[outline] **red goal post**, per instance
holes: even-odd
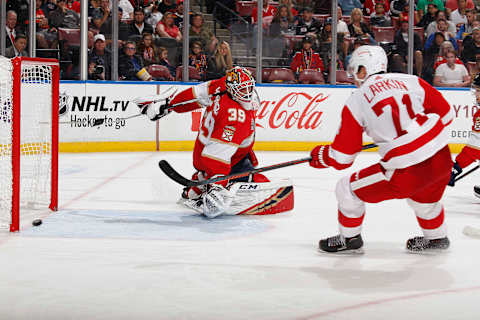
[[[58,143],[59,87],[59,65],[57,60],[53,59],[19,57],[11,59],[0,57],[0,204],[0,227],[9,227],[10,232],[19,231],[20,227],[20,212],[25,213],[31,216],[34,209],[37,215],[39,211],[48,208],[55,211],[58,205]]]

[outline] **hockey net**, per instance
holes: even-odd
[[[6,229],[12,231],[18,231],[20,227],[20,210],[23,217],[35,217],[35,210],[39,215],[39,210],[44,213],[47,208],[55,211],[57,207],[58,187],[58,106],[59,86],[58,61],[51,59],[23,58],[8,59],[0,56],[0,191],[0,229]]]

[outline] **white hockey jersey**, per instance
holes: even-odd
[[[453,120],[453,110],[440,92],[418,77],[409,74],[386,74],[374,75],[367,79],[359,89],[353,92],[346,102],[342,111],[340,127],[329,152],[329,164],[338,169],[342,169],[351,165],[362,146],[362,135],[365,131],[379,147],[379,152],[382,157],[380,164],[386,169],[404,168],[421,162],[427,159],[444,147],[448,141],[448,132],[446,128]]]

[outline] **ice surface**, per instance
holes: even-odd
[[[451,247],[448,252],[432,255],[408,254],[404,248],[406,239],[420,233],[414,214],[402,199],[368,206],[364,226],[365,254],[360,256],[342,256],[317,253],[317,240],[337,233],[335,185],[339,178],[375,162],[379,155],[370,152],[360,155],[354,167],[343,171],[313,169],[303,164],[266,173],[271,178],[292,177],[295,187],[295,208],[292,212],[270,216],[239,216],[208,220],[176,204],[182,188],[161,174],[157,164],[160,159],[166,159],[185,176],[192,174],[191,153],[158,153],[60,154],[60,211],[52,214],[42,211],[43,225],[31,228],[31,216],[22,219],[22,231],[17,234],[0,233],[0,319],[311,319],[480,319],[479,240],[462,235],[462,229],[467,225],[480,227],[480,200],[473,196],[472,187],[478,180],[476,172],[448,189],[444,200]],[[304,157],[306,153],[258,152],[261,166]]]

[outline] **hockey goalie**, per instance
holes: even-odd
[[[259,104],[259,100],[255,90],[255,80],[247,69],[240,67],[234,67],[221,78],[196,85],[158,101],[152,102],[147,98],[136,101],[142,112],[152,121],[162,118],[172,111],[183,113],[201,108],[205,108],[193,153],[193,165],[196,170],[191,180],[201,180],[253,170],[259,164],[253,149],[255,137],[255,111]],[[293,209],[294,198],[292,183],[287,179],[272,183],[262,174],[258,173],[231,181],[226,180],[211,184],[184,188],[179,202],[211,219],[221,215],[260,215],[280,213]]]

